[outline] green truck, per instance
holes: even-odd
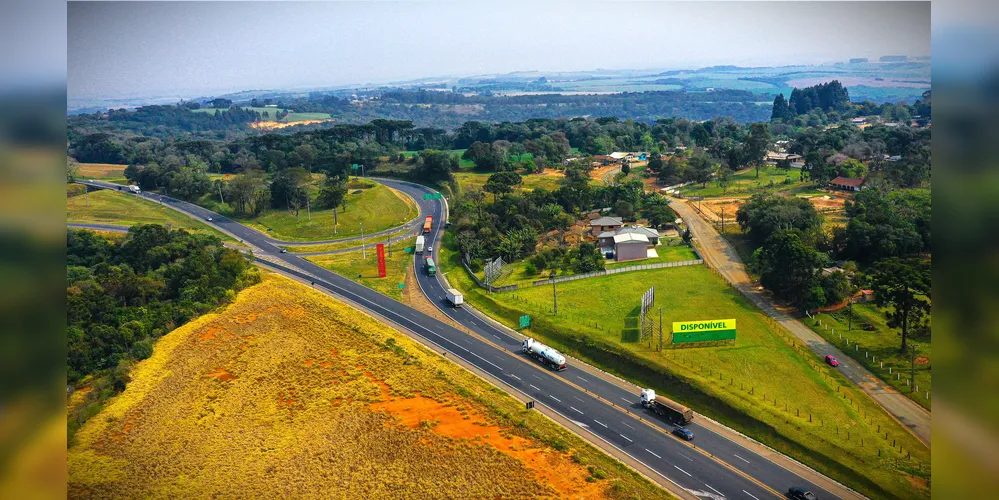
[[[436,275],[436,267],[432,257],[425,257],[425,271],[428,276],[432,276]]]

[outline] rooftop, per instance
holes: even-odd
[[[613,217],[601,217],[591,221],[590,224],[592,226],[604,226],[623,225],[623,221],[621,218]]]
[[[645,234],[635,233],[625,232],[627,233],[618,234],[614,236],[614,240],[615,244],[625,243],[629,243],[638,242],[647,244],[651,242]]]
[[[829,182],[835,185],[842,185],[854,187],[858,187],[862,185],[865,179],[861,178],[835,177],[836,178]]]

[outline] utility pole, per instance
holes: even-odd
[[[222,187],[222,182],[220,181],[218,181],[218,186],[220,197],[221,203],[224,204],[225,204],[223,196]]]
[[[361,234],[362,252],[362,257],[365,261],[366,259],[366,250],[364,242],[363,223],[359,223],[360,227]]]
[[[552,271],[551,276],[553,288],[553,314],[557,316],[557,292],[555,278],[555,273],[556,272]]]
[[[721,207],[722,219],[722,231],[723,235],[725,231],[724,227],[725,225],[725,207],[723,206]]]

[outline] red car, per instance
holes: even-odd
[[[826,363],[834,367],[838,367],[839,363],[837,359],[833,356],[828,354],[825,358]]]

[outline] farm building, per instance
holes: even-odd
[[[593,158],[594,163],[598,163],[605,166],[613,164],[620,163],[620,160],[611,156],[605,155],[594,155]]]
[[[608,231],[616,231],[623,226],[623,221],[621,218],[613,217],[600,217],[590,222],[591,233],[593,236],[597,236],[601,233]]]
[[[863,189],[864,178],[859,178],[837,177],[828,183],[833,188],[848,191],[859,191]]]

